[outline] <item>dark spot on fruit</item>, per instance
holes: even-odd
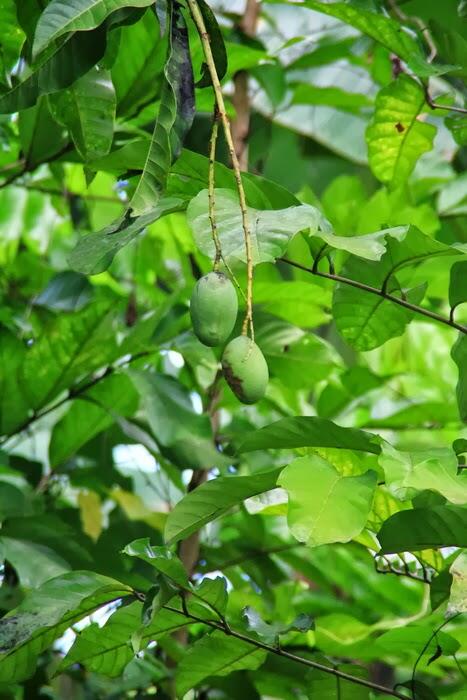
[[[236,395],[244,398],[244,394],[242,384],[242,380],[237,377],[234,373],[230,365],[226,363],[222,363],[222,367],[225,379]]]

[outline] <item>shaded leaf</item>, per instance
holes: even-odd
[[[215,632],[212,634],[206,635],[200,639],[188,649],[178,666],[176,680],[177,693],[182,697],[185,693],[198,685],[209,676],[224,676],[241,669],[255,670],[261,666],[266,657],[266,652],[250,644],[232,637],[227,636],[221,632]]]
[[[467,612],[467,552],[463,551],[459,555],[449,569],[449,573],[452,577],[452,582],[448,605],[448,614],[462,613]]]
[[[444,505],[431,508],[420,508],[398,512],[385,521],[378,534],[378,538],[383,553],[389,553],[448,546],[467,547],[467,509],[459,506]]]
[[[130,7],[145,7],[151,4],[154,0],[75,0],[71,3],[63,0],[52,0],[42,13],[36,27],[32,54],[36,55],[43,51],[47,46],[66,33],[88,31],[97,27],[113,12],[121,8]]]
[[[150,545],[149,538],[144,538],[136,540],[129,544],[123,549],[123,553],[133,557],[138,557],[153,567],[159,572],[170,579],[183,588],[187,588],[189,584],[185,568],[179,558],[165,547],[155,547]]]
[[[163,83],[159,111],[143,171],[130,203],[132,216],[147,215],[157,203],[165,188],[170,167],[180,154],[183,140],[191,126],[194,116],[194,89],[192,68],[189,50],[187,29],[179,5],[170,3],[169,8],[169,49],[164,71],[165,79]]]
[[[111,579],[92,572],[82,571],[73,571],[45,582],[42,586],[28,594],[20,606],[6,615],[0,622],[0,681],[4,683],[24,680],[33,673],[38,655],[46,648],[70,626],[106,603],[116,600],[131,593],[131,589]]]
[[[323,671],[313,670],[308,675],[308,697],[314,700],[315,697],[321,700],[351,700],[369,700],[370,696],[369,689],[351,682],[332,675]],[[368,670],[353,664],[341,664],[337,666],[337,670],[364,679],[368,679]]]
[[[458,339],[452,348],[451,355],[458,367],[459,375],[456,390],[457,400],[460,416],[462,421],[467,422],[467,335],[460,334]]]
[[[299,615],[291,624],[276,623],[266,623],[258,612],[250,606],[246,606],[243,611],[243,616],[247,623],[248,630],[255,632],[265,643],[277,645],[281,634],[285,634],[291,631],[306,632],[314,627],[312,619],[309,615],[303,614]]]
[[[93,295],[93,288],[85,276],[71,271],[64,271],[56,274],[50,281],[45,288],[34,300],[35,305],[42,306],[52,310],[63,311],[78,311],[88,304]]]
[[[209,39],[218,78],[221,82],[227,71],[227,62],[228,62],[226,49],[222,34],[216,18],[210,7],[205,0],[198,0],[198,5],[204,20]],[[203,63],[202,68],[202,77],[196,82],[196,87],[200,88],[212,85],[207,63]]]
[[[236,445],[237,452],[242,453],[256,450],[269,449],[290,449],[302,447],[331,447],[369,452],[375,454],[380,452],[378,438],[370,433],[350,428],[345,428],[337,425],[331,421],[322,418],[298,416],[290,418],[285,418],[246,435]]]
[[[171,543],[187,537],[247,498],[275,488],[280,469],[247,476],[218,477],[203,484],[186,495],[182,500],[178,502],[168,516],[165,529],[165,539]]]
[[[423,682],[415,679],[412,679],[399,684],[398,682],[397,687],[404,687],[410,689],[412,696],[413,700],[438,700],[438,696],[433,692],[433,690]]]

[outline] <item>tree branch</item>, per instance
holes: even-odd
[[[394,690],[338,670],[317,662],[298,656],[279,647],[271,646],[237,631],[218,623],[201,618],[185,611],[166,605],[164,609],[181,614],[192,621],[204,624],[227,635],[235,638],[274,655],[283,657],[300,664],[329,674],[352,683],[366,687],[377,692],[403,700],[407,700],[407,695],[403,695]]]
[[[326,273],[313,268],[310,268],[297,262],[281,257],[278,260],[292,266],[316,276],[345,284],[380,297],[407,309],[455,329],[467,335],[467,327],[451,319],[411,303],[404,299],[396,297],[382,290],[346,277],[331,273]]]

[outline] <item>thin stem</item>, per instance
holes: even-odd
[[[231,628],[226,629],[224,625],[211,621],[206,620],[190,613],[188,614],[166,604],[165,609],[179,614],[183,614],[191,620],[202,623],[227,635],[238,639],[250,645],[276,655],[290,660],[305,666],[316,669],[334,676],[341,679],[369,688],[377,692],[381,693],[404,700],[407,700],[407,696],[403,695],[392,689],[380,685],[359,677],[338,670],[319,663],[291,653],[286,651],[282,647],[271,646],[241,633]]]
[[[216,272],[219,268],[219,265],[222,258],[222,252],[217,227],[215,212],[215,169],[216,147],[219,127],[217,106],[215,106],[210,140],[209,145],[209,161],[208,184],[208,213],[211,226],[212,236],[215,248],[215,256],[213,268]]]
[[[411,303],[404,299],[396,297],[377,288],[336,274],[327,273],[310,268],[299,263],[285,258],[278,258],[280,261],[314,275],[337,282],[351,286],[378,296],[391,302],[399,305],[420,315],[424,316],[455,329],[467,335],[467,327],[451,319]]]
[[[219,114],[231,160],[237,187],[239,198],[244,236],[247,265],[247,275],[246,314],[242,329],[242,334],[246,335],[250,326],[252,338],[254,337],[252,308],[253,286],[253,265],[251,235],[246,198],[243,186],[238,158],[236,154],[223,96],[222,90],[215,65],[210,43],[210,38],[196,0],[187,0],[192,17],[199,34],[212,83]]]

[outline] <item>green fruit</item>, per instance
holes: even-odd
[[[234,286],[227,276],[218,272],[211,272],[198,280],[192,294],[190,308],[193,330],[200,341],[210,347],[222,344],[228,339],[236,322],[238,307],[237,295]]]
[[[225,378],[232,390],[242,403],[252,404],[264,397],[269,378],[268,366],[260,348],[247,336],[242,335],[235,338],[226,346],[222,358],[222,367]]]

